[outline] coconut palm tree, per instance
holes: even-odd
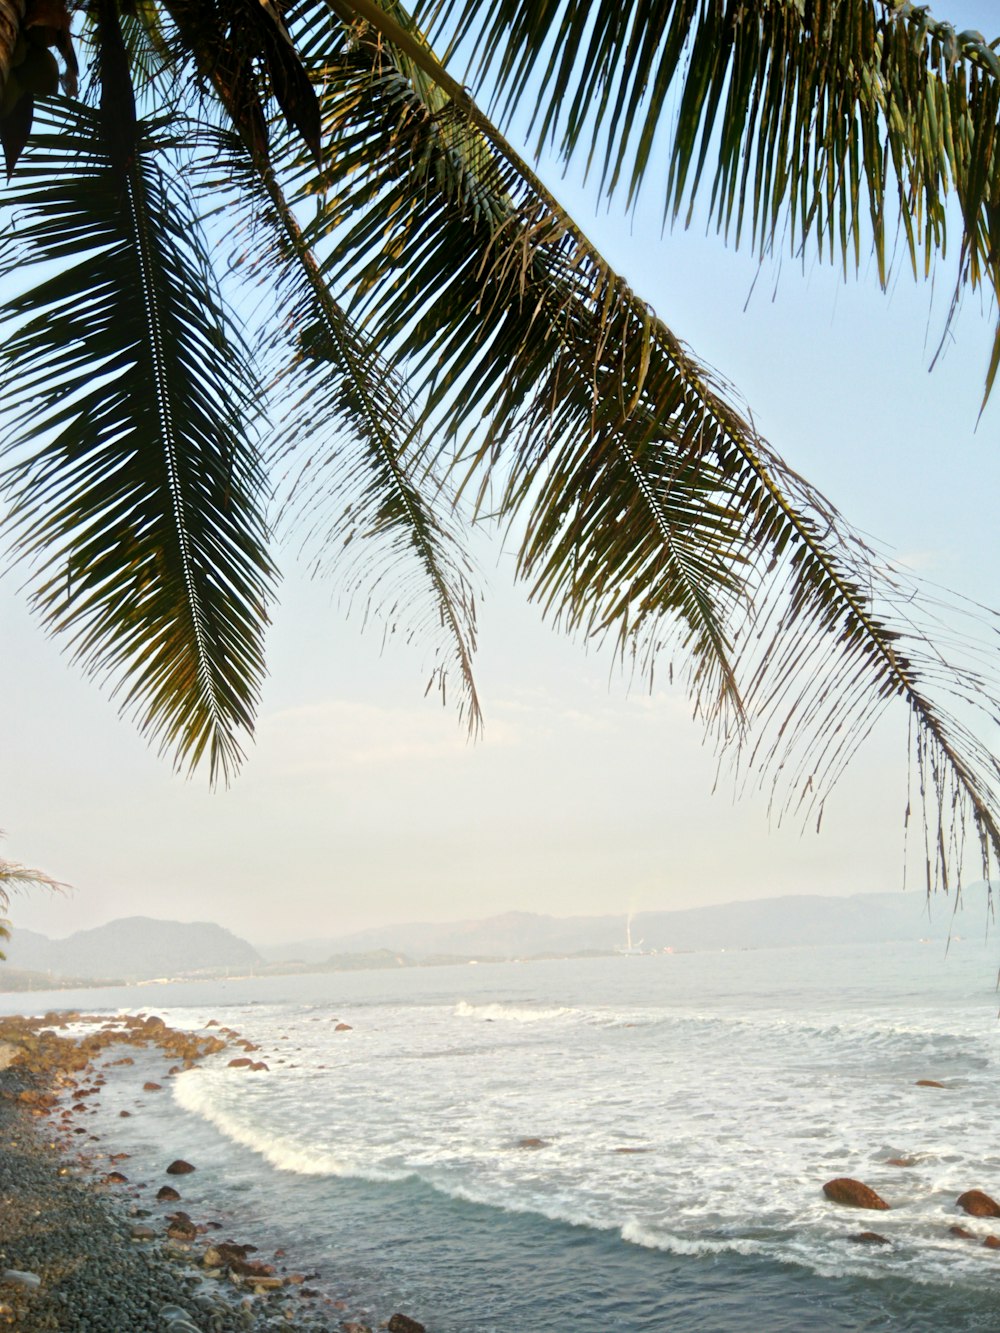
[[[457,514],[506,524],[519,540],[518,573],[546,614],[573,633],[605,640],[639,673],[675,661],[708,731],[794,807],[820,812],[827,791],[888,703],[908,708],[931,880],[948,875],[962,829],[972,829],[987,860],[1000,849],[1000,770],[976,718],[994,710],[999,687],[981,658],[952,665],[925,626],[920,592],[859,539],[830,504],[762,440],[736,398],[608,264],[498,127],[514,108],[530,111],[539,146],[586,160],[624,204],[657,169],[659,138],[669,137],[662,199],[675,217],[705,190],[721,231],[767,254],[781,242],[853,265],[871,248],[884,285],[894,242],[917,268],[931,268],[958,225],[956,288],[1000,289],[999,61],[991,45],[902,0],[492,0],[438,0],[415,18],[391,0],[0,0],[0,134],[8,164],[0,347],[8,542],[29,568],[36,612],[174,761],[228,779],[251,732],[264,665],[264,634],[276,584],[269,516],[277,513],[313,561],[388,628],[426,643],[432,684],[452,690],[471,729],[477,727],[474,584]],[[491,91],[494,120],[450,70],[465,51],[476,55],[467,77]]]

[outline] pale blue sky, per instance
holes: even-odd
[[[289,568],[270,643],[270,669],[256,748],[232,790],[211,794],[204,778],[178,779],[31,623],[10,576],[0,586],[5,650],[0,661],[0,824],[8,831],[5,854],[40,865],[76,885],[69,900],[18,899],[13,921],[56,935],[132,913],[218,921],[256,940],[328,935],[381,921],[482,915],[511,908],[567,913],[681,906],[777,893],[887,890],[900,885],[905,778],[905,716],[888,715],[830,802],[820,837],[791,827],[769,832],[762,800],[732,803],[726,781],[711,795],[715,766],[680,694],[661,687],[651,699],[609,677],[610,661],[557,638],[510,585],[508,559],[484,540],[479,553],[485,581],[478,677],[486,715],[485,738],[469,747],[454,715],[423,695],[425,675],[419,651],[379,655],[380,636],[340,617],[331,588],[310,584]],[[953,270],[942,266],[936,296],[901,271],[887,296],[867,273],[844,284],[832,269],[789,262],[764,270],[743,313],[756,271],[752,259],[694,231],[659,234],[659,201],[652,185],[629,223],[549,172],[548,176],[610,259],[693,349],[732,380],[750,403],[758,426],[788,462],[829,495],[855,525],[882,539],[930,577],[995,606],[1000,600],[996,499],[1000,494],[999,403],[995,400],[975,430],[994,313],[967,297],[945,357],[930,376],[926,369],[943,324]],[[994,4],[937,5],[940,16],[988,30]]]

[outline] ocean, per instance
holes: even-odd
[[[1000,1252],[981,1245],[1000,1220],[966,1218],[954,1200],[971,1187],[1000,1197],[1000,1035],[995,940],[939,944],[788,949],[603,958],[187,983],[0,998],[5,1012],[147,1012],[181,1028],[201,1029],[213,1018],[259,1045],[266,1073],[228,1068],[233,1050],[168,1079],[159,1052],[141,1056],[129,1077],[110,1078],[85,1125],[102,1143],[129,1153],[128,1176],[158,1187],[167,1161],[180,1155],[198,1166],[181,1186],[191,1216],[221,1216],[231,1237],[278,1250],[354,1311],[403,1309],[437,1333],[643,1333],[654,1330],[1000,1330]],[[822,1183],[840,1175],[861,1179],[887,1199],[890,1211],[856,1211],[827,1202]],[[874,1230],[892,1243],[875,1247],[851,1238]],[[145,1077],[161,1079],[162,1093],[138,1093]],[[976,1241],[949,1234],[956,1223],[975,1233]]]

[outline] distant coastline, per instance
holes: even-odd
[[[130,985],[154,986],[175,981],[210,980],[605,957],[735,951],[816,946],[960,941],[990,937],[986,884],[979,883],[963,890],[963,915],[956,916],[954,899],[941,898],[928,903],[921,894],[857,894],[845,897],[806,895],[735,902],[711,907],[593,917],[554,917],[517,911],[489,918],[437,923],[418,922],[375,928],[349,935],[256,946],[214,922],[185,923],[142,917],[122,918],[57,941],[32,931],[15,929],[7,946],[8,960],[0,965],[0,992],[17,993]]]

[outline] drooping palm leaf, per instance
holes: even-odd
[[[276,361],[282,397],[291,404],[271,457],[289,481],[279,486],[293,540],[309,555],[314,571],[331,579],[385,627],[385,632],[431,648],[433,663],[430,680],[445,698],[450,682],[458,684],[459,713],[474,733],[482,722],[473,669],[476,639],[475,599],[470,567],[439,487],[427,471],[405,392],[387,361],[351,321],[334,297],[269,164],[242,153],[235,142],[224,155],[218,138],[214,157],[229,161],[229,186],[240,184],[250,220],[251,269],[278,292],[280,318],[270,323],[270,360]]]
[[[603,182],[611,192],[622,183],[630,200],[668,147],[664,199],[673,216],[691,205],[705,173],[712,178],[711,199],[718,227],[738,238],[747,231],[762,254],[770,249],[786,224],[793,254],[812,240],[820,253],[854,263],[872,245],[883,285],[887,279],[889,253],[900,229],[915,272],[927,269],[945,249],[948,194],[954,189],[962,214],[957,281],[1000,293],[1000,58],[979,32],[959,32],[910,0],[605,0],[583,6],[562,0],[497,0],[486,7],[471,0],[430,0],[422,11],[454,40],[475,51],[477,73],[489,70],[506,112],[529,107],[541,142],[552,141],[565,156],[598,157]],[[987,377],[990,388],[1000,360],[1000,327]]]
[[[274,582],[260,510],[263,486],[254,440],[258,393],[236,329],[220,304],[194,216],[169,171],[169,142],[163,130],[135,119],[119,86],[107,96],[99,109],[65,101],[52,109],[5,201],[19,219],[4,256],[5,279],[22,290],[4,303],[0,379],[7,422],[5,489],[10,507],[6,528],[19,555],[34,566],[33,601],[49,629],[63,633],[84,668],[106,680],[146,733],[187,766],[207,757],[213,777],[228,778],[240,756],[240,736],[249,736],[263,672],[263,633]],[[24,282],[31,263],[41,268],[37,282]]]
[[[396,6],[377,29],[352,27],[338,58],[328,61],[324,127],[338,151],[322,182],[328,198],[310,239],[335,241],[326,271],[354,282],[367,328],[424,376],[428,419],[448,426],[460,441],[460,462],[485,506],[523,527],[520,569],[549,613],[588,634],[613,634],[621,652],[650,669],[665,644],[681,642],[697,707],[723,741],[742,736],[744,715],[756,740],[745,753],[775,776],[791,804],[816,803],[889,700],[902,697],[916,720],[916,756],[935,833],[927,872],[946,881],[955,859],[951,830],[971,818],[985,856],[1000,849],[998,762],[960,717],[952,717],[935,692],[939,663],[895,582],[819,495],[782,464],[721,389],[645,304],[621,282],[460,89],[455,97],[427,51],[415,63],[385,40],[406,17]],[[949,673],[962,709],[996,697],[996,683],[957,668]]]
[[[179,0],[170,0],[168,9],[185,49],[193,54],[197,76],[219,100],[233,129],[210,134],[203,144],[212,165],[208,188],[226,193],[243,218],[241,268],[268,286],[268,351],[285,402],[292,401],[286,424],[270,454],[292,482],[282,493],[299,544],[310,554],[316,572],[327,574],[401,638],[431,646],[431,679],[444,697],[457,678],[459,709],[474,733],[482,720],[472,667],[476,643],[475,601],[469,564],[434,480],[426,474],[404,389],[374,344],[353,325],[332,293],[282,189],[260,126],[261,105],[247,103],[245,88],[230,76],[241,54],[227,46],[228,34],[215,29],[208,49],[210,15]]]

